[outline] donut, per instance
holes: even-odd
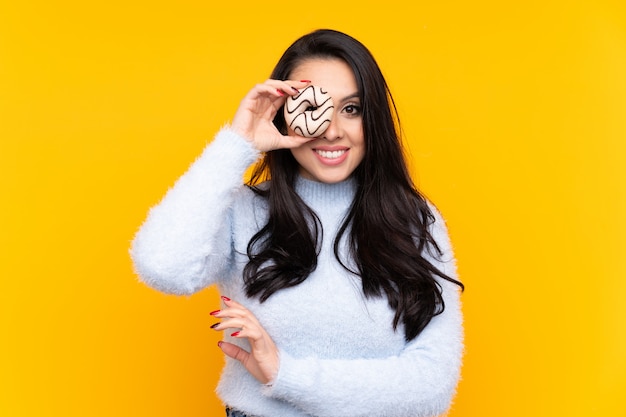
[[[306,137],[320,137],[330,124],[334,111],[334,107],[332,99],[328,92],[324,91],[321,87],[309,85],[298,94],[287,98],[284,108],[284,115],[287,125],[297,134]]]

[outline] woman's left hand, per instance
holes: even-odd
[[[225,297],[221,297],[227,308],[210,313],[215,317],[224,319],[211,327],[215,330],[239,329],[230,335],[237,338],[248,338],[251,348],[250,353],[235,344],[221,341],[217,344],[226,355],[237,360],[258,380],[264,384],[271,383],[277,374],[279,367],[279,354],[274,342],[252,313],[240,304]]]

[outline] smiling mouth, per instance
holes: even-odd
[[[328,159],[336,159],[340,157],[345,154],[348,150],[337,150],[333,151],[317,150],[316,148],[315,152],[323,158]]]

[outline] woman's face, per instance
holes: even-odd
[[[320,58],[307,60],[295,68],[289,79],[298,80],[310,80],[312,84],[321,87],[331,95],[334,105],[334,113],[330,124],[325,132],[320,136],[298,147],[291,150],[300,167],[300,174],[305,178],[325,183],[336,183],[347,179],[362,161],[365,153],[365,143],[363,133],[361,107],[355,77],[350,67],[342,60],[329,58],[325,59]],[[295,135],[293,131],[289,128],[289,135]]]

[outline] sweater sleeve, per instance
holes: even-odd
[[[167,193],[160,203],[151,209],[145,221],[137,233],[131,245],[130,253],[136,272],[145,283],[161,291],[180,295],[193,293],[213,283],[216,276],[225,270],[232,251],[230,209],[236,193],[241,188],[244,171],[259,157],[259,152],[246,140],[227,129],[222,129],[188,170]]]
[[[271,386],[267,388],[265,394],[292,404],[308,414],[321,417],[360,416],[416,417],[437,416],[447,411],[454,396],[459,378],[463,348],[462,317],[458,285],[441,280],[445,309],[443,313],[434,317],[420,335],[408,343],[400,354],[374,359],[344,359],[295,358],[282,350],[279,373]],[[456,279],[456,267],[447,233],[441,217],[436,213],[437,219],[433,231],[435,238],[443,252],[441,267],[448,276]]]

